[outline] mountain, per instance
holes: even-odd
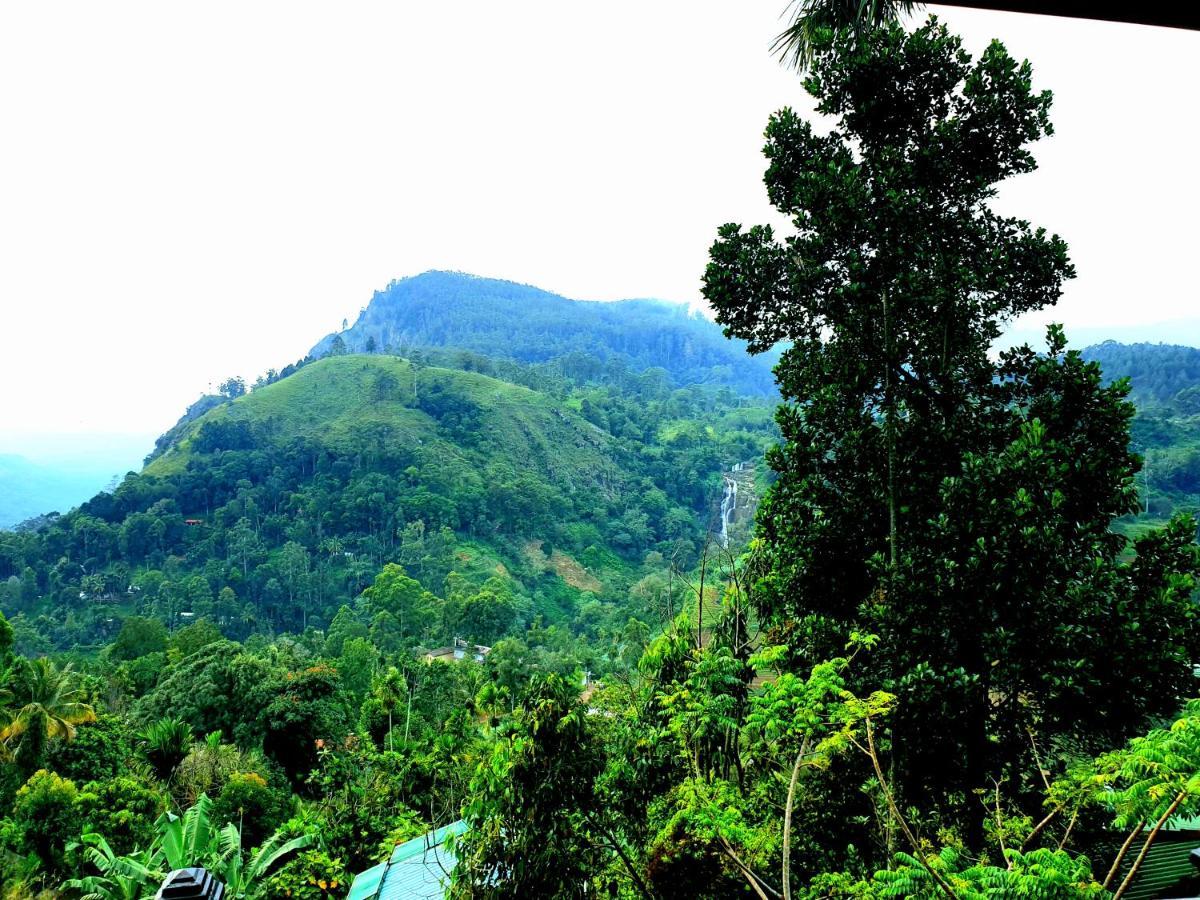
[[[0,529],[9,528],[31,519],[53,512],[66,512],[133,470],[139,469],[154,436],[145,434],[107,433],[11,433],[0,439]]]
[[[1149,343],[1136,343],[1128,344],[1110,340],[1085,348],[1081,352],[1085,359],[1099,363],[1106,375],[1112,378],[1129,377],[1132,397],[1142,405],[1159,405],[1171,403],[1181,392],[1200,385],[1200,348],[1175,344]]]
[[[1200,349],[1184,345],[1143,343],[1128,344],[1108,340],[1080,351],[1085,358],[1100,364],[1109,379],[1126,378],[1130,380],[1131,398],[1138,409],[1132,427],[1133,446],[1143,456],[1144,464],[1136,482],[1146,510],[1137,520],[1151,523],[1160,521],[1177,512],[1200,514]]]
[[[32,534],[0,535],[0,610],[12,618],[24,649],[98,647],[131,615],[151,616],[176,627],[195,617],[209,618],[229,637],[332,628],[336,617],[362,615],[364,628],[375,621],[358,598],[389,563],[399,563],[427,598],[399,617],[398,640],[446,642],[459,635],[487,643],[540,622],[620,628],[632,617],[654,618],[672,570],[693,566],[716,519],[725,473],[739,461],[758,458],[776,436],[771,403],[699,385],[673,389],[664,378],[607,370],[575,378],[475,355],[469,363],[506,376],[424,364],[390,355],[346,354],[311,361],[243,396],[195,405],[163,439],[145,469]]]
[[[719,326],[687,307],[654,300],[599,302],[572,300],[531,286],[451,272],[433,271],[393,282],[376,294],[349,329],[324,337],[309,353],[316,358],[341,350],[357,353],[391,350],[404,356],[415,347],[455,348],[528,363],[543,363],[569,357],[577,366],[616,361],[637,372],[657,366],[665,369],[674,385],[718,384],[755,396],[775,396],[772,354],[750,357],[743,342],[726,338]]]
[[[16,454],[0,454],[0,529],[9,528],[43,514],[68,510],[96,493],[136,464],[136,457],[123,467],[116,462],[109,464],[102,460],[91,462],[79,461],[48,463],[38,462]]]

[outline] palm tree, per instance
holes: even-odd
[[[388,713],[388,749],[392,751],[393,712],[407,696],[411,712],[411,695],[408,685],[403,676],[396,667],[391,666],[382,677],[377,680],[374,690],[375,698]],[[408,722],[406,717],[405,741],[408,736]]]
[[[812,41],[817,31],[823,29],[838,30],[848,27],[867,30],[898,21],[902,16],[912,12],[919,4],[910,0],[792,0],[784,14],[791,16],[791,24],[778,35],[770,50],[779,56],[783,63],[800,71],[806,70],[812,59]]]
[[[783,15],[791,15],[791,23],[776,39],[771,48],[786,65],[803,72],[811,62],[812,39],[817,30],[824,28],[836,30],[850,26],[867,30],[894,22],[923,4],[906,0],[792,0]],[[1160,2],[1118,6],[1072,2],[1033,2],[1029,0],[942,0],[943,5],[979,9],[1086,19],[1198,30],[1194,11],[1189,5]]]
[[[168,781],[178,765],[188,754],[194,739],[193,732],[188,724],[180,720],[166,717],[150,725],[140,736],[143,752],[158,776],[163,782]]]
[[[70,664],[60,668],[43,656],[37,659],[19,659],[9,674],[8,682],[0,691],[0,741],[10,749],[15,747],[18,762],[31,771],[40,764],[47,742],[54,740],[73,740],[78,724],[95,721],[96,715],[92,706],[85,702],[86,695],[77,683],[76,676]]]

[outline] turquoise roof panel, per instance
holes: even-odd
[[[376,895],[384,874],[387,868],[387,864],[383,863],[365,871],[356,876],[347,895],[347,900],[369,900]]]
[[[461,820],[396,846],[387,862],[361,873],[355,878],[347,900],[439,900],[445,895],[456,860],[454,854],[443,845],[450,834],[458,835],[466,831],[467,825]]]

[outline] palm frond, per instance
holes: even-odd
[[[910,0],[791,0],[783,15],[791,18],[790,24],[775,38],[770,51],[777,56],[784,65],[802,72],[811,64],[815,36],[823,29],[837,31],[844,28],[869,29],[893,22],[914,11],[919,4]]]

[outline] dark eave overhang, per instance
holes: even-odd
[[[951,0],[951,2],[940,2],[935,5],[1087,19],[1131,24],[1200,30],[1200,4],[1193,0],[1177,0],[1170,2],[1112,4],[1089,2],[1023,2],[1018,0]]]

